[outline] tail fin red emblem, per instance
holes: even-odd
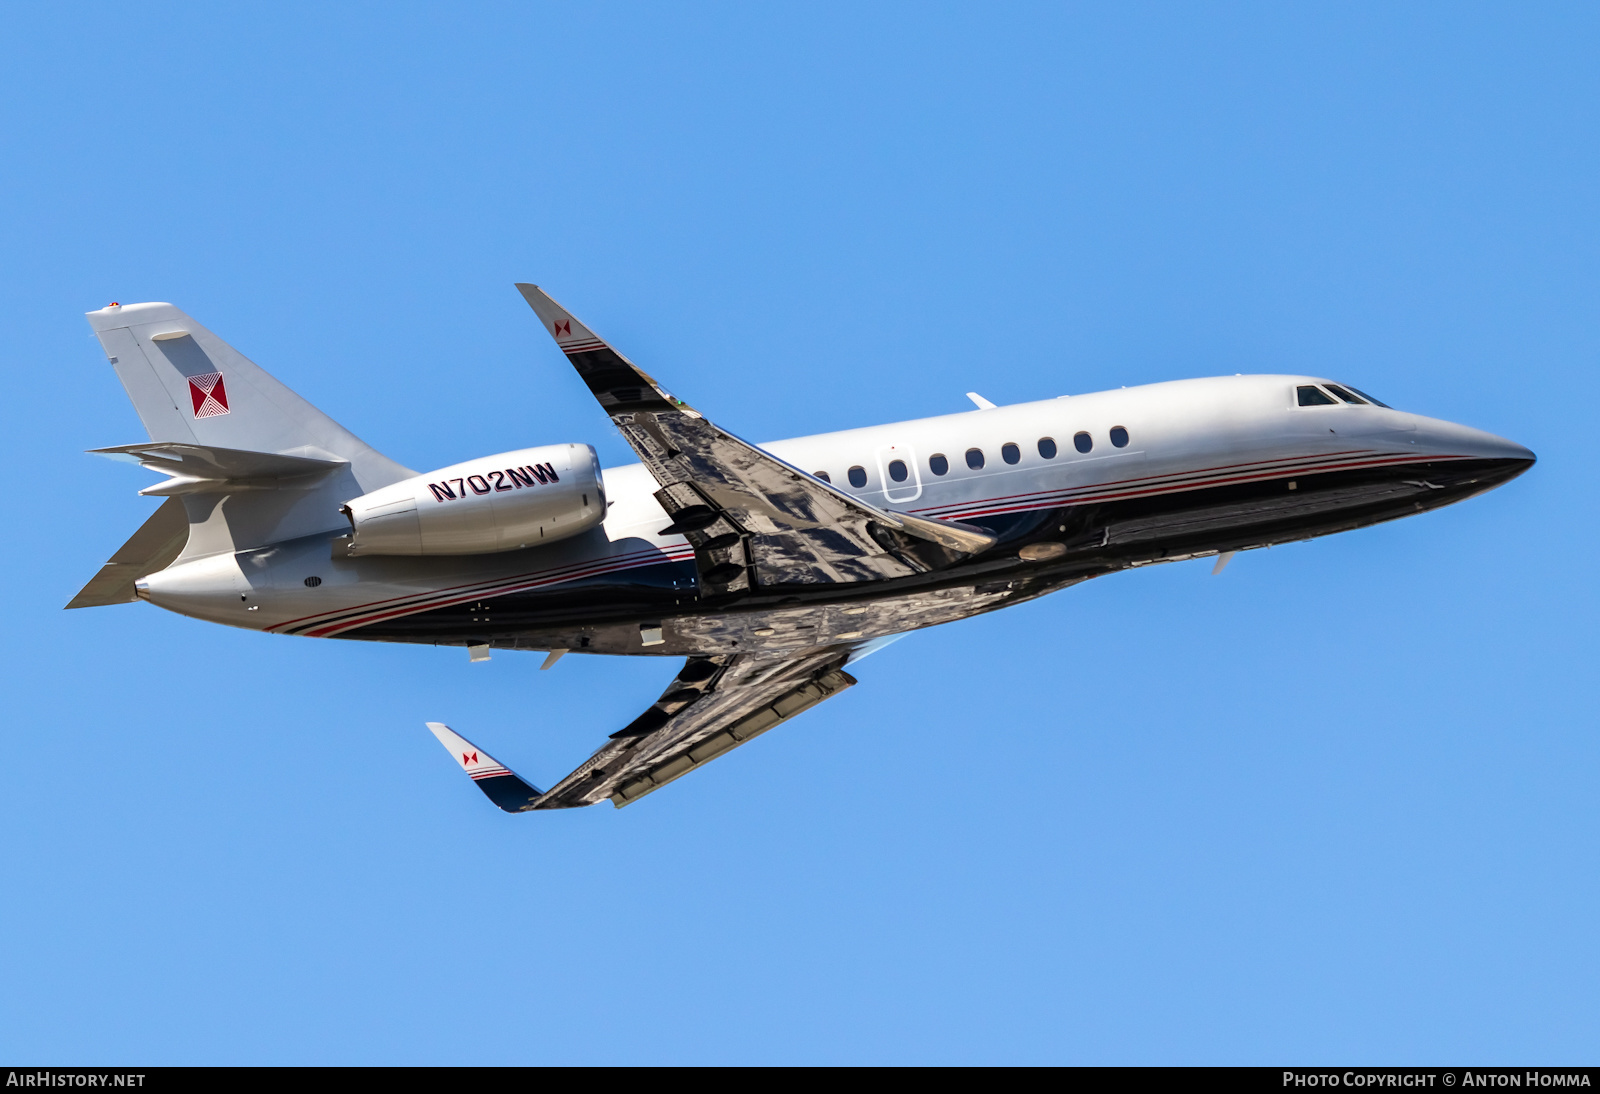
[[[188,377],[194,417],[198,418],[230,414],[223,378],[219,372]]]
[[[478,755],[475,751],[469,754],[465,752],[462,757],[463,763],[465,765],[473,764],[478,762]]]
[[[557,337],[568,336],[569,338],[571,334],[570,325],[570,320],[559,320],[554,323],[554,332]]]

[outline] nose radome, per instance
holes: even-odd
[[[1488,432],[1456,423],[1436,419],[1418,418],[1418,440],[1442,455],[1453,455],[1497,461],[1508,461],[1530,465],[1536,460],[1535,454],[1525,446]]]

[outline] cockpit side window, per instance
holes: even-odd
[[[1336,384],[1329,383],[1325,387],[1347,403],[1361,405],[1365,405],[1366,401],[1358,396],[1353,394],[1351,390]]]
[[[1297,402],[1300,407],[1327,405],[1336,405],[1335,400],[1330,397],[1319,388],[1311,385],[1297,386]]]
[[[1348,389],[1360,396],[1369,402],[1380,407],[1387,409],[1394,409],[1385,403],[1358,389],[1351,387]]]

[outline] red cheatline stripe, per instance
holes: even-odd
[[[1035,509],[1050,508],[1065,504],[1075,505],[1093,502],[1180,492],[1207,487],[1287,476],[1296,472],[1292,470],[1276,469],[1272,471],[1246,475],[1239,475],[1174,486],[1149,487],[1064,499],[972,510],[963,510],[957,516],[962,519]],[[1344,464],[1315,468],[1311,473],[1345,469],[1394,465],[1398,464],[1435,462],[1448,459],[1470,459],[1466,456],[1432,456],[1424,458],[1409,457],[1383,460],[1355,461]],[[1308,473],[1301,469],[1300,474]]]
[[[650,563],[636,563],[625,566],[610,566],[560,577],[498,586],[461,596],[431,600],[385,611],[327,623],[298,632],[307,636],[326,637],[357,627],[425,611],[448,607],[484,596],[509,594],[610,572],[654,564]]]
[[[1222,485],[1282,477],[1294,473],[1278,469],[1270,472],[1231,476],[1191,483],[1134,489],[1056,499],[1049,499],[1021,504],[963,511],[961,516],[965,518],[1053,507],[1181,492]],[[1313,471],[1299,470],[1298,474],[1319,473],[1326,471],[1432,461],[1428,460],[1400,459],[1351,462],[1343,465],[1317,468]]]
[[[988,504],[1025,498],[1068,497],[1075,493],[1104,489],[1108,487],[1136,484],[1180,484],[1199,477],[1237,469],[1280,470],[1295,470],[1308,469],[1352,455],[1379,455],[1365,450],[1349,450],[1315,457],[1300,457],[1220,466],[1193,471],[1171,473],[1089,484],[1083,486],[987,499]],[[963,509],[973,503],[966,502],[912,511],[918,513],[934,514],[942,510]]]
[[[649,549],[630,552],[607,559],[587,559],[552,568],[485,580],[475,583],[432,590],[428,592],[352,606],[296,618],[276,625],[269,629],[277,630],[317,620],[328,622],[353,614],[372,610],[384,606],[393,607],[411,603],[422,603],[441,596],[458,593],[468,599],[474,595],[494,589],[509,581],[514,582],[551,575],[561,575],[567,571],[579,571],[608,564],[623,568],[635,565],[647,565],[661,560],[664,553],[669,560],[678,560],[677,555],[686,550],[692,550],[684,544],[665,550]]]
[[[509,769],[502,767],[491,769],[473,772],[469,772],[470,777],[475,780],[484,778],[508,775],[513,774]]]
[[[601,348],[605,348],[607,344],[599,340],[571,342],[562,342],[557,345],[565,352],[587,352]]]
[[[479,586],[468,592],[441,597],[437,595],[430,599],[355,617],[327,622],[298,632],[306,636],[325,637],[360,626],[424,611],[446,607],[491,595],[501,595],[626,569],[658,564],[662,561],[681,561],[694,558],[692,548],[663,552],[648,560],[623,564],[609,563],[557,576],[534,579],[514,579],[491,585]]]
[[[1075,488],[993,498],[978,504],[1031,500],[1032,504],[1022,508],[1041,508],[1047,502],[1079,502],[1134,495],[1123,493],[1091,493],[1118,486],[1141,486],[1137,493],[1157,493],[1165,490],[1176,491],[1205,487],[1222,483],[1297,473],[1312,474],[1361,466],[1376,466],[1388,463],[1431,462],[1439,460],[1472,458],[1467,456],[1418,456],[1411,454],[1391,454],[1379,460],[1330,462],[1328,456],[1313,464],[1297,462],[1285,466],[1283,461],[1275,461],[1271,464],[1245,464],[1232,466],[1261,468],[1255,475],[1193,479],[1198,472],[1177,476],[1154,476],[1092,484]],[[972,501],[913,511],[933,515],[958,511],[973,515]],[[994,512],[1009,511],[1014,507],[994,510]],[[1225,467],[1210,470],[1215,471],[1229,469]]]

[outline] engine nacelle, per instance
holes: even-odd
[[[502,552],[549,543],[584,532],[604,520],[606,503],[597,455],[590,445],[568,444],[536,447],[472,460],[402,481],[354,499],[342,508],[352,527],[348,551],[352,555],[458,555]]]

